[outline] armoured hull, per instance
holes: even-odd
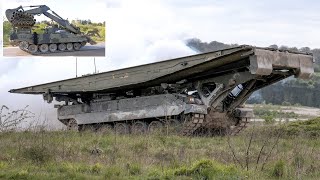
[[[188,97],[177,94],[161,94],[157,95],[154,95],[142,97],[129,98],[117,100],[108,100],[96,102],[92,102],[90,105],[84,104],[78,104],[67,106],[58,106],[58,116],[60,121],[71,119],[76,119],[79,125],[85,124],[104,123],[131,120],[153,118],[160,118],[168,116],[177,116],[182,113],[186,114],[193,113],[203,114],[207,114],[207,107],[202,104],[189,104],[185,99]]]
[[[138,132],[146,132],[166,125],[180,127],[180,133],[184,135],[205,134],[218,132],[235,134],[248,123],[248,118],[252,117],[252,111],[242,108],[243,104],[252,93],[257,90],[293,75],[298,78],[307,79],[313,74],[313,59],[312,55],[304,53],[281,51],[263,48],[258,48],[250,46],[239,46],[239,47],[185,57],[102,73],[22,88],[10,90],[11,93],[42,94],[45,100],[50,103],[54,98],[59,102],[64,101],[65,105],[57,105],[59,120],[70,128],[75,127],[82,129],[89,127],[96,130],[107,127],[112,128],[121,133]]]

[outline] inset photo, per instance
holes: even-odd
[[[24,1],[18,0],[12,1],[7,0],[3,4],[2,10],[3,20],[3,56],[7,57],[26,56],[105,56],[105,35],[106,27],[105,20],[106,4],[103,0],[83,1],[48,0],[46,1],[34,0]]]

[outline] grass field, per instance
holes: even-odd
[[[299,131],[299,133],[288,133],[282,128],[271,126],[253,127],[235,137],[195,137],[191,138],[172,135],[119,136],[114,134],[103,134],[88,132],[81,133],[66,131],[49,132],[45,131],[32,132],[28,131],[22,132],[6,132],[0,133],[0,179],[280,179],[320,179],[320,142],[317,135],[312,135]],[[320,119],[318,120],[310,126],[317,126]],[[294,127],[298,127],[299,123],[295,122]],[[309,126],[305,122],[302,126]],[[288,132],[295,131],[289,128]]]

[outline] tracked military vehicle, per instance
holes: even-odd
[[[20,49],[32,54],[38,54],[59,52],[68,51],[77,51],[88,43],[92,44],[96,44],[88,35],[84,35],[77,26],[71,24],[66,20],[61,17],[53,11],[51,11],[49,7],[45,5],[38,6],[27,6],[33,9],[26,10],[21,6],[17,8],[13,9],[7,9],[5,13],[8,20],[12,25],[13,31],[10,37],[10,41],[11,45],[15,46],[19,46]],[[44,30],[44,34],[38,34],[32,31],[32,29],[36,23],[36,19],[34,19],[34,15],[39,15],[43,14],[44,15],[58,24],[49,24]]]
[[[293,75],[298,78],[307,79],[313,74],[313,59],[312,55],[304,53],[283,51],[249,46],[239,46],[239,47],[179,58],[133,67],[43,84],[22,88],[9,90],[11,93],[34,94],[42,94],[44,99],[50,104],[54,99],[65,104],[55,105],[58,110],[58,119],[70,129],[76,129],[83,130],[89,128],[96,130],[113,129],[119,133],[144,133],[161,129],[164,126],[177,127],[179,133],[188,136],[199,134],[212,134],[216,132],[236,134],[248,123],[248,118],[252,117],[252,112],[242,107],[244,103],[253,92],[274,83]]]

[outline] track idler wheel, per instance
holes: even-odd
[[[29,52],[34,53],[36,53],[38,50],[38,46],[33,44],[28,47]]]
[[[19,44],[19,48],[22,50],[28,50],[28,46],[29,46],[28,42],[24,41],[21,41]]]
[[[68,121],[67,128],[69,130],[74,131],[78,131],[79,128],[76,120],[75,119],[71,119]]]
[[[146,133],[148,129],[148,127],[146,123],[142,121],[137,121],[133,123],[131,129],[132,133],[135,134],[139,135],[146,134]]]
[[[152,121],[148,126],[148,132],[152,134],[157,133],[159,133],[163,132],[164,126],[162,122],[158,121]]]
[[[74,50],[79,50],[81,48],[81,44],[79,43],[74,43],[73,46],[74,46]]]
[[[130,129],[128,124],[124,123],[116,123],[114,127],[116,135],[117,134],[122,134],[120,135],[128,134],[130,133]]]

